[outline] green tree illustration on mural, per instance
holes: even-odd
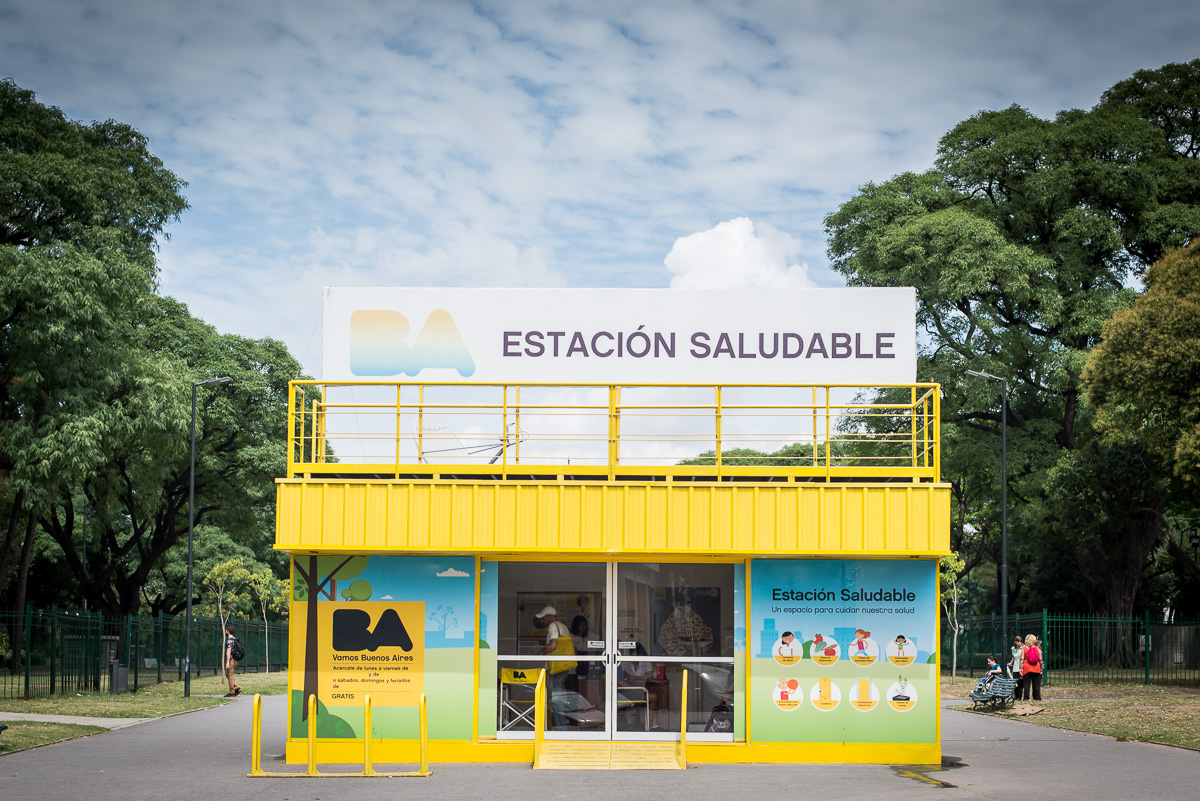
[[[373,593],[372,585],[367,581],[363,579],[356,579],[347,586],[341,593],[341,597],[345,600],[360,602],[369,601]]]
[[[314,555],[298,556],[294,559],[293,596],[295,600],[306,602],[306,621],[304,671],[301,720],[307,720],[307,698],[318,695],[318,601],[322,594],[333,601],[337,581],[353,579],[365,570],[370,560],[370,556],[352,556],[330,555],[320,556]]]

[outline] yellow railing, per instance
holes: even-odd
[[[291,383],[288,416],[288,477],[309,476],[432,478],[454,476],[612,480],[644,478],[813,480],[892,478],[938,481],[940,473],[940,407],[938,385],[631,385],[526,384],[522,385],[296,381]]]
[[[425,777],[432,774],[429,767],[427,701],[426,695],[422,693],[419,698],[418,720],[419,724],[419,767],[417,771],[405,772],[381,772],[374,769],[372,746],[374,737],[372,725],[372,707],[370,694],[364,700],[363,771],[329,773],[318,770],[316,755],[317,741],[317,721],[318,709],[315,694],[308,697],[307,710],[306,767],[304,772],[268,772],[263,770],[261,762],[262,738],[262,697],[258,693],[253,697],[251,743],[251,770],[246,776],[256,778],[293,778],[316,777],[326,778],[373,777]]]
[[[687,765],[686,759],[688,715],[688,671],[685,667],[682,672],[681,689],[681,701],[680,705],[681,713],[680,738],[677,745],[676,760],[680,769],[686,769]]]

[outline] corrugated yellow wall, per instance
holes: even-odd
[[[935,555],[949,552],[950,490],[946,484],[846,485],[798,484],[746,485],[630,484],[399,482],[294,479],[278,481],[276,548],[288,551],[521,553],[556,554],[596,554],[683,553],[695,555],[782,554]]]

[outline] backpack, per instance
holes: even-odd
[[[1030,665],[1037,665],[1039,661],[1038,649],[1034,646],[1027,651],[1026,660]]]
[[[241,662],[245,657],[245,648],[235,636],[233,643],[230,646],[230,657],[235,661]]]
[[[705,732],[730,733],[733,731],[733,709],[722,700],[712,711],[704,730]]]

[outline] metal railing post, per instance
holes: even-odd
[[[317,769],[315,752],[317,724],[316,720],[317,712],[316,694],[310,694],[307,699],[308,714],[307,739],[307,764],[305,775],[310,776],[320,775]]]
[[[686,755],[686,745],[688,702],[688,671],[685,667],[682,672],[681,691],[681,723],[680,738],[678,748],[678,759],[680,768],[686,768],[687,764]]]
[[[32,604],[27,603],[25,613],[24,651],[23,655],[24,675],[24,700],[30,700],[30,683],[31,679],[30,664],[30,657],[32,642],[32,627],[33,609]]]
[[[1143,621],[1145,640],[1146,645],[1144,655],[1144,684],[1150,685],[1150,663],[1152,647],[1149,618],[1149,608],[1144,609],[1144,617]]]
[[[422,693],[419,700],[420,762],[420,773],[427,776],[430,772],[429,765],[428,742],[427,699],[426,694]]]
[[[718,480],[722,477],[722,387],[718,384],[715,389],[715,462]]]
[[[364,775],[369,776],[375,775],[372,757],[372,711],[371,698],[368,693],[364,699]]]
[[[287,457],[286,476],[291,479],[295,474],[296,456],[295,452],[296,444],[296,416],[295,412],[296,386],[294,382],[289,382],[288,390],[287,437]]]
[[[255,694],[253,699],[252,718],[251,765],[250,776],[259,776],[264,775],[261,765],[261,715],[262,699],[261,694]]]
[[[534,754],[534,767],[539,763],[544,742],[546,717],[546,669],[539,669],[539,674],[535,689]]]
[[[49,654],[50,674],[50,695],[56,694],[56,658],[58,646],[58,609],[57,604],[53,604],[51,610],[51,630]]]
[[[1045,651],[1045,645],[1048,633],[1048,610],[1043,607],[1042,614],[1042,620],[1041,633],[1042,631],[1041,651],[1042,682],[1045,687],[1049,682],[1049,669]]]

